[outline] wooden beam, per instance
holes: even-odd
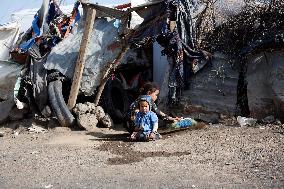
[[[68,107],[70,110],[75,106],[79,90],[85,63],[86,57],[87,52],[86,54],[88,44],[90,39],[91,33],[93,31],[93,27],[95,19],[96,14],[96,10],[91,8],[88,5],[85,24],[84,31],[80,47],[78,58],[77,60],[73,78],[71,89],[68,102]]]

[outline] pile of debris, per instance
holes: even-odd
[[[100,106],[95,106],[95,104],[93,103],[88,102],[84,104],[80,103],[75,106],[74,110],[73,110],[77,117],[77,122],[78,126],[85,129],[89,131],[93,130],[99,123],[99,126],[107,128],[110,128],[114,126],[112,120],[108,114],[104,112],[103,108]]]

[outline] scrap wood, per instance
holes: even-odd
[[[119,9],[123,9],[126,8],[131,7],[131,3],[127,3],[127,4],[118,5],[113,8]]]
[[[126,17],[128,16],[130,12],[121,10],[119,10],[112,8],[99,5],[90,3],[82,3],[83,6],[86,6],[92,9],[95,9],[97,12],[96,16],[98,17],[102,17],[119,18]]]
[[[77,61],[74,73],[73,80],[72,84],[69,98],[68,103],[68,108],[71,109],[75,106],[80,86],[82,75],[86,58],[86,52],[89,41],[93,27],[96,14],[96,10],[94,9],[89,8],[87,12],[87,19],[85,25],[85,29],[82,38],[81,44]]]

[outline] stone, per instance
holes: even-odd
[[[107,113],[100,121],[100,122],[102,125],[103,126],[107,128],[110,128],[114,126],[114,124],[111,118]]]
[[[83,128],[87,130],[87,131],[91,131],[95,129],[98,123],[98,121],[95,114],[87,113],[85,114],[79,114],[79,117],[78,115],[77,120],[78,126]]]
[[[257,119],[244,117],[238,116],[237,119],[238,124],[239,123],[241,127],[248,126],[254,126],[256,123]]]
[[[102,107],[101,106],[97,106],[95,113],[97,117],[98,121],[99,120],[105,119],[104,118],[106,115]]]
[[[269,115],[271,116],[268,116],[262,119],[262,122],[265,123],[271,123],[275,122],[275,117],[273,115]]]
[[[219,114],[215,113],[205,113],[193,112],[195,113],[191,113],[190,116],[192,118],[196,120],[200,120],[205,122],[208,123],[216,124],[219,123]]]
[[[75,114],[80,115],[78,114],[83,114],[89,111],[89,109],[87,105],[85,104],[79,103],[78,105],[77,103],[73,110]]]

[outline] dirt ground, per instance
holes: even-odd
[[[30,126],[50,126],[50,124],[31,120],[25,120],[5,124],[0,127],[0,147],[1,151],[0,158],[0,189],[22,188],[26,189],[37,188],[123,188],[229,188],[284,188],[284,145],[283,125],[258,125],[254,127],[240,127],[233,124],[225,124],[207,125],[202,128],[162,134],[163,139],[151,142],[128,142],[127,133],[117,126],[115,130],[104,128],[97,128],[93,131],[73,131],[68,128],[59,127],[41,131],[37,128],[34,132],[26,129]]]

